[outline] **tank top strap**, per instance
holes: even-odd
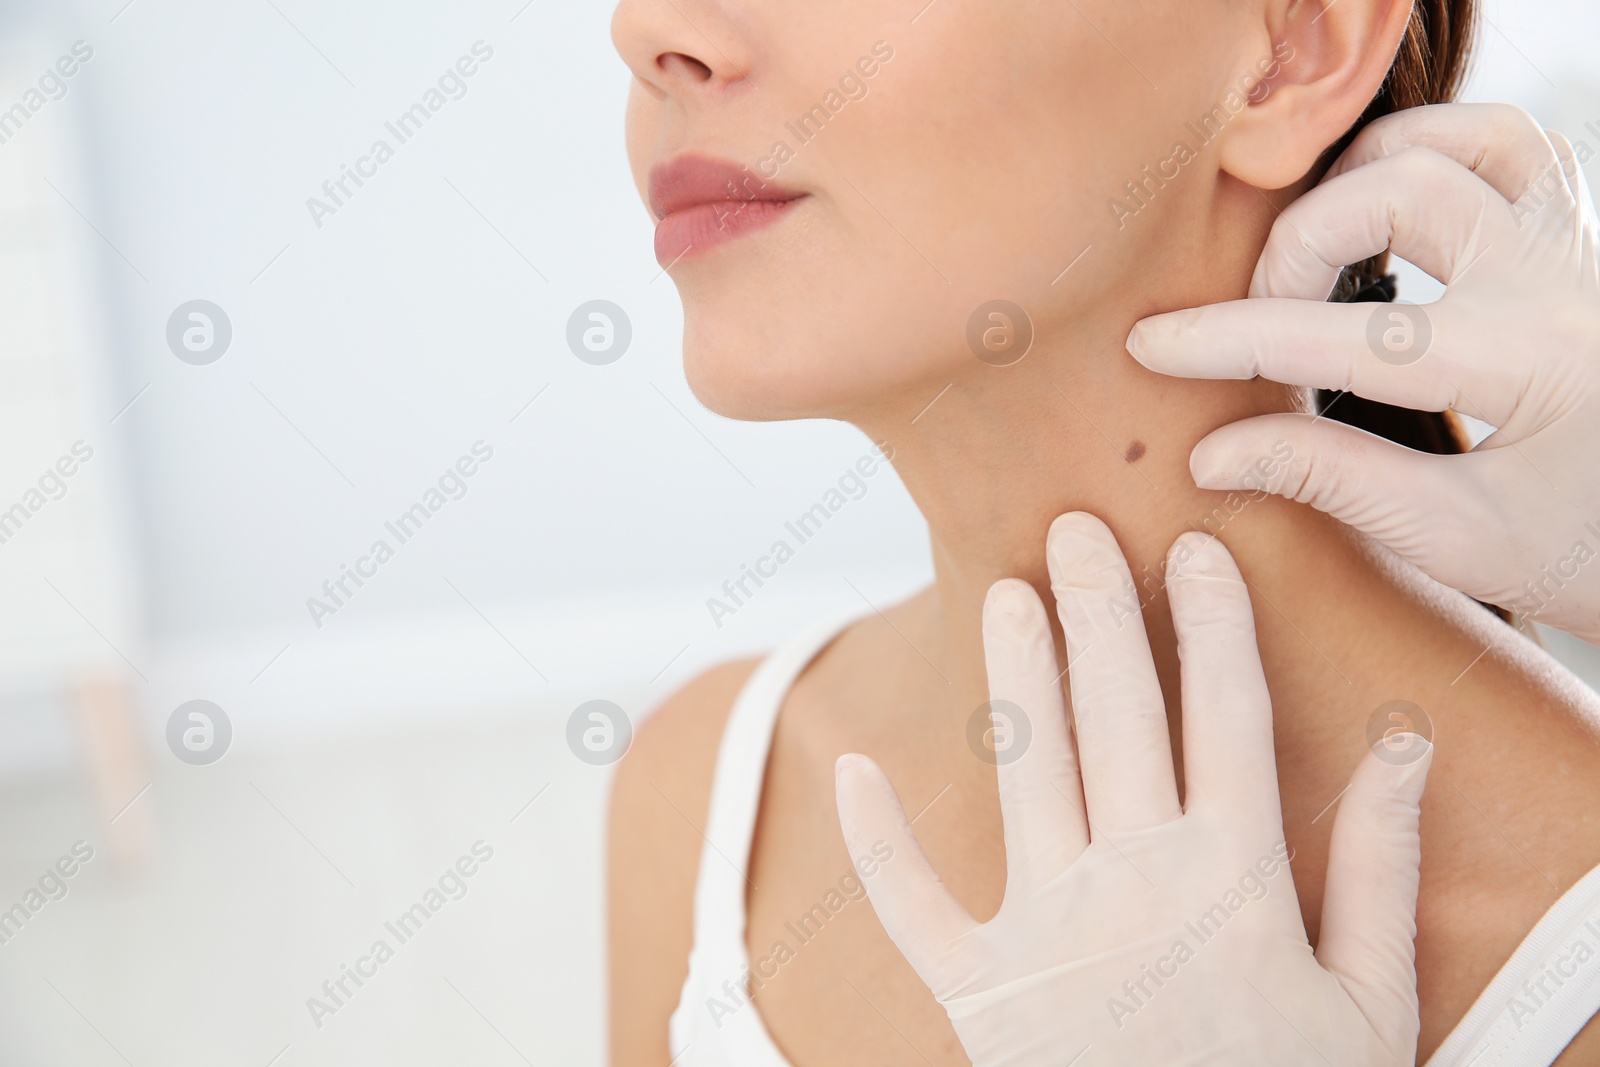
[[[862,614],[858,612],[810,628],[770,653],[749,677],[733,705],[719,745],[694,897],[693,936],[689,973],[671,1023],[671,1046],[677,1065],[726,1062],[754,1067],[784,1067],[784,1062],[748,1001],[745,903],[751,849],[776,720],[793,683],[823,649]]]
[[[1600,867],[1596,867],[1565,892],[1535,925],[1469,1010],[1428,1061],[1427,1067],[1548,1067],[1600,1009]]]

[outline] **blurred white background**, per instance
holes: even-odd
[[[608,43],[609,4],[518,0],[441,4],[289,0],[0,1],[0,110],[11,106],[80,41],[92,52],[51,100],[0,130],[0,394],[0,511],[18,501],[79,440],[95,454],[0,547],[0,585],[12,622],[0,626],[0,910],[12,906],[80,839],[96,850],[67,888],[0,944],[0,1065],[585,1064],[602,1060],[601,841],[606,771],[573,758],[565,720],[582,700],[610,698],[637,718],[699,667],[771,643],[822,614],[910,592],[929,574],[922,523],[897,483],[879,477],[741,611],[716,627],[705,604],[869,447],[839,424],[738,425],[708,414],[688,394],[678,361],[678,299],[652,258],[650,225],[629,180],[620,131],[628,75]],[[1491,2],[1470,97],[1513,101],[1600,153],[1600,11],[1591,0]],[[494,850],[466,887],[319,1028],[307,1004],[479,840]],[[359,558],[478,441],[494,452],[453,499],[319,627],[306,603]],[[333,213],[314,218],[306,203],[359,158],[478,41],[477,73]],[[224,709],[234,736],[220,763],[190,767],[171,754],[164,733],[174,708],[198,698]],[[594,298],[616,302],[632,320],[633,344],[617,363],[593,367],[567,349],[568,316]],[[232,324],[228,351],[208,366],[180,362],[167,345],[168,318],[190,300],[214,301]]]

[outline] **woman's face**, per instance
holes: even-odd
[[[658,220],[657,254],[679,287],[685,310],[685,359],[690,384],[709,408],[735,418],[842,416],[877,403],[927,396],[958,376],[1013,358],[1021,326],[1014,312],[979,307],[1000,300],[1024,309],[1039,337],[1060,335],[1090,317],[1127,310],[1126,328],[1139,313],[1137,292],[1183,261],[1202,261],[1214,233],[1219,174],[1206,132],[1225,127],[1240,85],[1248,92],[1273,57],[1261,10],[1226,0],[622,0],[612,26],[617,46],[636,76],[628,111],[628,147],[636,181]]]

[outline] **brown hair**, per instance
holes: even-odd
[[[1366,125],[1395,111],[1453,100],[1465,80],[1476,27],[1477,0],[1416,0],[1394,62],[1378,95],[1372,100],[1355,126],[1323,156],[1319,170],[1328,167]],[[1464,428],[1453,412],[1425,412],[1394,406],[1336,390],[1317,390],[1316,409],[1330,419],[1356,427],[1423,453],[1449,455],[1466,453],[1471,445]],[[1396,276],[1387,272],[1388,252],[1344,268],[1329,299],[1342,302],[1393,301],[1397,295]],[[1483,605],[1505,621],[1514,624],[1511,613],[1487,604]]]
[[[1381,117],[1408,108],[1452,101],[1465,79],[1476,25],[1477,0],[1416,0],[1392,67],[1381,89],[1351,131],[1324,156],[1324,164],[1330,164],[1363,127]],[[1469,443],[1459,420],[1451,412],[1418,412],[1335,391],[1318,390],[1317,409],[1335,421],[1358,427],[1416,450],[1436,454],[1456,454],[1468,451]],[[1394,275],[1387,273],[1387,252],[1344,269],[1330,300],[1352,302],[1393,300],[1396,294]]]

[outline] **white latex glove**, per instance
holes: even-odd
[[[1076,512],[1057,519],[1048,539],[1050,574],[1068,646],[1076,743],[1067,719],[1048,619],[1032,587],[1014,579],[995,584],[984,607],[984,633],[991,697],[1016,704],[1031,726],[1031,743],[997,757],[1007,861],[1006,895],[994,919],[979,925],[942,885],[919,846],[891,783],[865,755],[843,755],[837,765],[837,797],[845,840],[853,857],[868,856],[873,842],[889,842],[896,856],[865,883],[885,930],[947,1011],[966,1052],[979,1067],[1220,1064],[1411,1065],[1419,1026],[1413,948],[1419,857],[1419,803],[1433,749],[1419,737],[1383,750],[1392,763],[1369,754],[1357,769],[1334,824],[1319,949],[1314,955],[1306,939],[1282,831],[1269,704],[1246,586],[1222,544],[1203,534],[1186,534],[1172,547],[1167,582],[1182,663],[1186,804],[1178,805],[1165,708],[1128,568],[1109,530],[1094,517]]]
[[[1451,103],[1419,108],[1381,119],[1362,131],[1320,185],[1281,213],[1255,271],[1248,300],[1155,316],[1134,326],[1128,350],[1151,370],[1188,378],[1247,379],[1257,375],[1295,385],[1345,390],[1382,402],[1429,411],[1452,409],[1496,426],[1499,431],[1466,456],[1426,456],[1327,419],[1291,414],[1256,417],[1216,430],[1193,450],[1190,468],[1202,488],[1267,490],[1310,504],[1372,535],[1436,579],[1484,600],[1600,643],[1600,303],[1600,245],[1595,208],[1569,142],[1514,107]],[[1448,286],[1443,298],[1425,306],[1325,303],[1341,267],[1390,248]],[[1398,317],[1420,310],[1432,335]]]

